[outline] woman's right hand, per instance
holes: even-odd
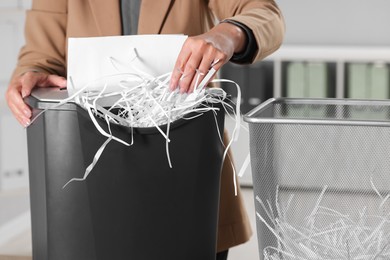
[[[45,73],[39,72],[27,72],[19,76],[17,76],[12,79],[8,87],[6,94],[6,99],[9,107],[12,113],[22,126],[27,127],[31,123],[31,119],[32,113],[31,109],[22,99],[30,95],[33,88],[38,87],[53,87],[66,88],[66,78],[56,75],[50,75]]]

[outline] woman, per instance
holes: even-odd
[[[6,94],[8,105],[16,118],[25,128],[30,124],[31,110],[23,101],[24,97],[28,96],[33,88],[54,86],[66,88],[67,37],[76,37],[120,35],[128,32],[129,18],[139,15],[136,30],[138,34],[184,34],[189,36],[179,55],[171,78],[170,89],[179,88],[181,92],[190,92],[194,86],[196,70],[206,72],[215,61],[214,69],[219,70],[228,60],[238,63],[252,63],[262,59],[280,47],[284,33],[284,22],[280,11],[274,0],[142,0],[139,6],[127,11],[123,1],[93,0],[33,0],[32,10],[27,12],[26,23],[26,43],[20,52],[18,63],[13,75]],[[234,197],[231,163],[227,158],[224,163],[221,181],[220,214],[218,232],[218,259],[226,259],[228,248],[243,243],[249,239],[251,232],[240,194]]]

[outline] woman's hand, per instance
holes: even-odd
[[[220,23],[208,32],[194,37],[190,37],[185,41],[176,61],[175,67],[172,73],[170,84],[170,90],[174,90],[179,87],[181,93],[190,92],[194,91],[195,83],[200,83],[212,66],[217,71],[226,63],[230,60],[234,53],[240,52],[244,49],[246,41],[246,35],[239,27],[229,23]]]
[[[14,77],[11,81],[8,87],[6,94],[6,99],[9,107],[12,113],[22,126],[27,127],[31,123],[31,119],[32,113],[30,108],[22,99],[30,95],[33,88],[36,87],[55,87],[66,88],[66,79],[62,77],[55,75],[49,75],[44,73],[38,72],[27,72],[20,76]]]

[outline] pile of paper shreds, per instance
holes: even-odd
[[[374,188],[381,202],[377,211],[375,214],[368,214],[366,208],[361,209],[358,213],[357,219],[352,219],[349,215],[328,207],[321,206],[321,201],[325,194],[327,187],[325,186],[322,191],[313,210],[305,219],[306,225],[299,226],[290,224],[286,215],[293,196],[292,195],[285,205],[280,205],[278,201],[278,190],[276,197],[276,213],[273,212],[270,202],[264,203],[257,195],[256,199],[266,213],[268,221],[256,211],[257,218],[273,233],[277,241],[276,245],[268,245],[263,250],[264,259],[269,260],[282,260],[290,259],[313,260],[325,259],[330,260],[369,260],[390,259],[390,212],[384,212],[384,205],[390,195],[384,197]],[[326,218],[327,224],[316,220],[319,218]]]
[[[87,110],[100,133],[108,137],[112,136],[114,140],[130,145],[106,132],[99,127],[94,117],[99,117],[105,120],[107,124],[116,124],[133,128],[139,128],[156,127],[169,143],[168,133],[164,133],[161,129],[161,125],[167,125],[179,119],[192,119],[188,116],[195,112],[198,116],[210,110],[215,111],[220,110],[211,104],[219,103],[223,103],[223,107],[232,111],[235,111],[226,101],[226,92],[220,88],[207,88],[200,85],[191,93],[180,93],[178,89],[170,91],[168,87],[168,83],[171,74],[169,73],[158,77],[147,76],[138,74],[126,74],[114,75],[121,78],[118,82],[118,86],[113,90],[107,89],[106,84],[102,89],[89,91],[88,86],[83,88],[74,95],[76,102]],[[111,100],[108,106],[103,104],[108,102],[104,100]]]

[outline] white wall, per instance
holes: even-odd
[[[311,44],[322,45],[346,45],[375,46],[379,45],[390,46],[390,35],[388,32],[388,26],[390,23],[390,16],[387,14],[390,9],[390,1],[386,0],[276,0],[280,7],[286,19],[286,30],[285,44],[300,44],[307,45]]]
[[[31,255],[31,242],[29,212],[28,179],[27,148],[26,134],[25,129],[21,127],[13,117],[6,104],[4,95],[13,69],[15,67],[18,53],[20,48],[24,42],[23,36],[25,11],[31,4],[31,0],[0,0],[0,33],[1,37],[0,46],[0,255],[4,254],[9,255],[17,254],[24,255]]]
[[[12,1],[2,0],[0,3],[0,34],[2,39],[0,42],[0,55],[1,59],[0,76],[0,191],[22,187],[27,187],[28,183],[27,149],[26,142],[26,135],[25,131],[17,122],[13,117],[6,105],[4,96],[12,71],[16,64],[17,56],[20,48],[24,42],[24,36],[23,38],[25,10],[29,5],[29,1]]]

